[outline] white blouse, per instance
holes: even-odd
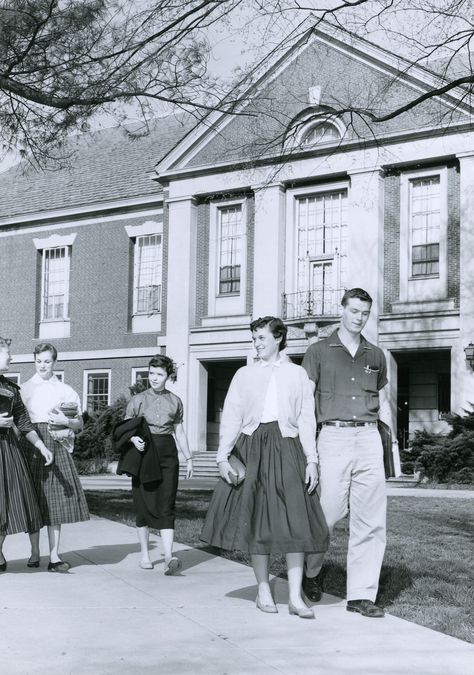
[[[78,394],[68,385],[61,382],[54,374],[49,380],[43,380],[37,373],[21,386],[21,396],[33,423],[48,422],[48,413],[55,407],[64,402],[73,402],[77,404],[79,412],[81,409],[81,403]]]

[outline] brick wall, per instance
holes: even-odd
[[[195,322],[197,326],[201,325],[202,317],[207,316],[208,310],[208,289],[209,267],[209,239],[210,217],[210,202],[198,203],[196,249],[196,282],[195,287],[196,291],[195,306]]]
[[[454,298],[456,307],[459,307],[460,295],[460,179],[459,166],[450,166],[448,169],[448,230],[447,235],[448,257],[448,298]]]
[[[400,176],[398,172],[393,172],[385,176],[384,189],[384,292],[383,312],[391,312],[391,303],[399,299],[400,269]]]

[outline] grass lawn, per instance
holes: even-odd
[[[469,642],[474,642],[474,585],[472,561],[473,541],[474,500],[464,499],[401,497],[388,497],[388,540],[380,584],[379,601],[391,614],[448,634]],[[199,536],[211,494],[207,491],[179,491],[177,498],[176,541],[196,547],[206,548],[199,540]],[[345,596],[345,559],[347,548],[348,522],[344,520],[336,527],[323,571],[323,585],[325,591],[341,597]],[[134,515],[130,491],[114,490],[110,491],[86,491],[91,513],[134,526]],[[272,574],[286,576],[283,557],[274,556],[271,565]],[[223,553],[224,556],[248,564],[246,555]]]

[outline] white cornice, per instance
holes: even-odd
[[[108,202],[100,202],[94,203],[84,206],[58,209],[47,211],[40,211],[13,216],[4,218],[0,218],[0,227],[26,223],[30,223],[48,220],[68,219],[92,213],[104,213],[102,212],[118,209],[152,205],[153,204],[162,204],[163,200],[163,196],[161,192],[157,195],[138,198],[116,200]]]
[[[59,362],[72,361],[95,360],[125,358],[136,358],[152,356],[156,354],[158,350],[157,344],[147,347],[136,347],[117,349],[91,350],[77,351],[60,351],[59,358]],[[27,354],[18,354],[12,355],[12,364],[27,363],[33,363],[33,357],[31,353]]]

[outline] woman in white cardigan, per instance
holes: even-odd
[[[286,555],[289,587],[289,612],[302,618],[314,618],[313,610],[307,607],[301,594],[304,553],[316,551],[326,551],[328,544],[328,531],[316,491],[318,479],[314,398],[306,371],[279,354],[286,345],[286,325],[277,317],[264,317],[252,322],[250,329],[259,360],[238,370],[232,381],[224,404],[217,461],[222,479],[214,491],[201,536],[202,540],[211,545],[228,550],[241,550],[249,553],[258,585],[257,608],[268,613],[277,613],[269,583],[269,553],[282,553]],[[245,478],[241,483],[234,464],[233,456],[245,465]]]

